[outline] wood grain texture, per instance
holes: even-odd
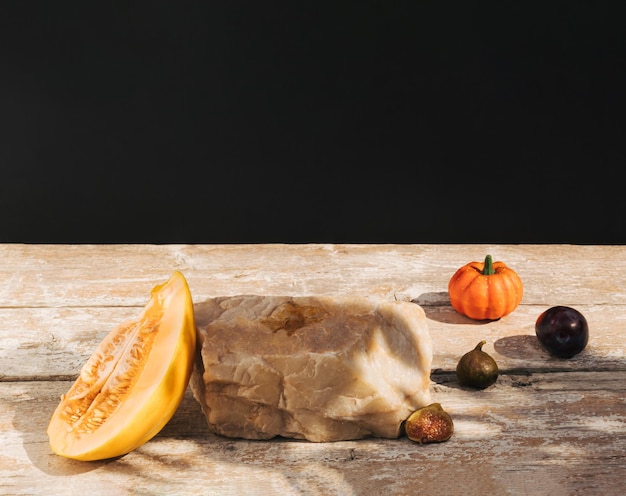
[[[626,311],[626,247],[561,245],[0,245],[0,447],[0,494],[76,494],[252,494],[317,495],[424,494],[468,495],[477,494],[622,495],[626,473],[626,363],[624,347]],[[210,297],[240,294],[287,295],[361,295],[373,298],[410,300],[424,307],[434,344],[431,395],[454,417],[455,433],[447,443],[420,445],[403,438],[396,440],[367,440],[321,444],[283,440],[257,442],[223,438],[209,434],[198,406],[189,391],[176,415],[157,437],[135,451],[119,459],[87,463],[64,459],[51,453],[45,431],[51,413],[101,339],[122,320],[136,316],[148,300],[150,288],[168,278],[173,270],[180,270],[188,280],[196,305]],[[516,270],[526,285],[522,303],[512,314],[494,322],[474,322],[456,313],[448,303],[447,282],[457,268],[468,261],[482,260],[487,252]],[[541,349],[534,335],[534,323],[540,312],[555,304],[573,305],[587,317],[590,327],[589,347],[572,359],[554,359]],[[459,357],[483,338],[488,342],[483,349],[494,356],[501,370],[497,383],[483,392],[460,387],[453,372]]]

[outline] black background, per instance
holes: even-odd
[[[625,45],[621,2],[522,2],[370,1],[350,2],[182,1],[70,3],[20,1],[0,3],[0,242],[72,242],[229,243],[233,242],[552,243],[624,244],[623,216]]]

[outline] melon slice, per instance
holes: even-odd
[[[196,333],[193,303],[188,284],[182,273],[175,271],[168,281],[153,288],[148,302],[138,317],[120,324],[105,337],[83,367],[79,376],[61,400],[52,416],[47,429],[51,449],[60,456],[81,460],[97,460],[121,456],[137,448],[155,436],[173,416],[185,393],[193,367],[196,342]]]

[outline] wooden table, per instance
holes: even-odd
[[[0,257],[0,494],[189,495],[225,494],[336,495],[420,494],[433,495],[621,495],[626,487],[626,246],[526,245],[332,245],[328,244],[198,245],[49,245],[1,244]],[[187,277],[195,303],[214,296],[239,294],[364,295],[413,301],[425,309],[434,344],[431,384],[433,400],[441,403],[454,419],[455,432],[449,442],[421,445],[404,438],[393,440],[374,439],[323,444],[289,440],[251,441],[224,438],[210,434],[190,390],[170,423],[150,442],[120,459],[82,463],[57,456],[49,448],[46,430],[50,415],[102,338],[121,321],[139,315],[153,286],[166,280],[176,268]],[[526,285],[522,303],[512,314],[494,322],[474,322],[456,313],[449,304],[447,282],[456,269],[470,260],[482,261],[487,253],[516,270]],[[533,327],[540,312],[556,304],[574,306],[586,316],[591,330],[588,348],[572,359],[554,359],[540,348]],[[501,369],[497,384],[483,391],[459,387],[454,370],[459,357],[483,339]]]

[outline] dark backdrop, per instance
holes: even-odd
[[[0,242],[161,242],[216,243],[245,242],[385,242],[624,243],[623,204],[625,50],[621,2],[503,2],[429,1],[289,2],[243,1],[63,2],[10,1],[0,6]]]

